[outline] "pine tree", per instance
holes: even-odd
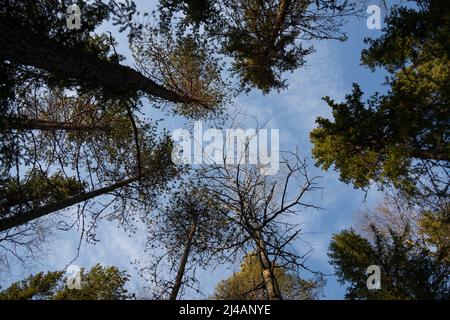
[[[97,264],[87,272],[82,268],[80,273],[81,287],[70,289],[66,286],[67,279],[62,271],[57,271],[44,273],[42,272],[35,275],[32,275],[25,279],[14,283],[4,290],[0,291],[0,300],[122,300],[132,298],[125,286],[129,278],[125,271],[120,271],[116,266],[103,267]]]

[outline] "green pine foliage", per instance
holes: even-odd
[[[88,271],[81,269],[81,289],[69,289],[66,283],[67,279],[62,271],[57,271],[44,273],[42,272],[31,276],[21,281],[16,282],[0,292],[0,300],[122,300],[132,298],[125,286],[130,277],[123,271],[119,271],[118,267],[112,266],[104,267],[98,264]]]

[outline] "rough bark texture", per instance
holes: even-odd
[[[258,255],[261,263],[262,273],[264,284],[270,300],[281,300],[282,296],[276,279],[273,272],[273,268],[272,264],[269,260],[264,240],[260,238],[258,245]]]
[[[286,19],[287,14],[290,3],[290,0],[281,0],[279,6],[278,11],[276,17],[275,23],[272,30],[272,34],[271,35],[274,42],[275,42],[277,37],[278,37],[281,30],[282,26]]]
[[[110,90],[118,95],[139,92],[144,92],[157,98],[176,103],[189,103],[193,102],[187,97],[182,96],[175,92],[167,89],[144,76],[132,68],[100,59],[96,56],[80,50],[66,47],[50,38],[27,29],[16,22],[0,18],[0,56],[14,62],[35,67],[49,72],[56,77],[79,84],[88,84],[94,87],[101,87]]]

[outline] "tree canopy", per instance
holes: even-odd
[[[357,188],[366,187],[375,181],[381,186],[389,184],[411,195],[417,195],[443,203],[449,195],[448,163],[450,158],[449,139],[450,99],[450,73],[448,36],[450,11],[442,0],[418,0],[416,9],[403,6],[394,6],[386,20],[382,36],[378,39],[368,39],[369,48],[362,52],[362,63],[373,69],[379,67],[384,68],[389,75],[387,79],[388,90],[386,94],[375,94],[365,103],[363,99],[363,90],[355,83],[352,93],[346,96],[346,102],[338,103],[326,96],[325,100],[332,109],[332,119],[317,118],[318,127],[312,131],[310,135],[313,146],[312,152],[317,164],[327,170],[333,165],[339,173],[342,181],[351,183]]]
[[[264,286],[264,281],[262,275],[262,270],[258,260],[257,256],[253,254],[246,255],[242,262],[240,271],[235,273],[227,279],[221,281],[216,287],[215,292],[212,297],[215,299],[226,300],[263,300],[269,298]],[[296,274],[287,270],[282,267],[275,267],[274,272],[281,290],[283,298],[289,300],[312,300],[317,299],[321,296],[321,292],[325,283],[322,277],[311,280],[304,280]]]
[[[325,283],[323,276],[303,279],[303,270],[323,275],[306,264],[316,245],[305,242],[302,213],[324,209],[318,203],[331,203],[311,191],[323,190],[303,153],[279,149],[288,145],[292,128],[286,118],[298,113],[285,112],[277,126],[286,130],[281,136],[276,128],[269,136],[254,117],[256,129],[241,129],[250,125],[246,112],[253,109],[252,103],[243,102],[243,112],[238,112],[243,94],[260,99],[272,92],[274,98],[289,86],[287,74],[306,66],[318,40],[347,41],[346,18],[359,19],[369,2],[352,0],[159,0],[152,13],[138,7],[133,0],[120,1],[110,0],[2,0],[0,10],[0,273],[11,269],[13,260],[26,268],[53,232],[77,231],[79,255],[83,239],[91,244],[99,241],[98,227],[118,226],[129,236],[146,232],[138,271],[150,284],[152,298],[173,300],[203,294],[197,268],[213,270],[220,264],[241,262],[241,270],[217,284],[213,299],[319,299]],[[356,82],[342,102],[327,96],[322,98],[331,110],[331,117],[318,117],[310,136],[315,164],[325,170],[335,169],[343,182],[368,192],[372,184],[394,199],[364,213],[360,227],[348,227],[333,236],[328,253],[348,299],[450,299],[449,185],[450,129],[450,8],[446,0],[401,0],[390,6],[382,0],[386,13],[384,27],[378,39],[366,39],[361,56],[362,66],[387,75],[382,92],[369,92]],[[85,299],[133,299],[126,286],[130,276],[114,266],[102,267],[99,263],[89,270],[81,269],[81,287],[74,290],[66,286],[67,276],[63,270],[35,274],[0,291],[0,299],[34,300]],[[382,289],[368,289],[366,269],[372,264],[381,267]],[[166,129],[175,126],[182,131],[183,143],[192,128],[195,144],[176,149],[176,131],[172,137]],[[217,128],[228,124],[226,140],[217,130],[202,131],[192,121],[206,121]],[[82,15],[80,28],[71,28],[67,9],[78,7]],[[181,164],[175,156],[191,154],[193,146],[195,165]],[[304,79],[312,89],[318,78]],[[303,104],[304,90],[294,103]],[[101,232],[103,240],[117,234]],[[130,54],[123,56],[124,43]],[[114,28],[126,38],[113,34]],[[322,84],[320,90],[332,90]],[[197,161],[202,151],[202,164]]]
[[[128,280],[128,275],[123,271],[119,271],[116,266],[103,267],[97,264],[88,271],[81,269],[80,277],[81,279],[81,288],[77,288],[69,289],[66,284],[67,278],[63,271],[57,271],[44,273],[42,272],[31,276],[21,281],[16,282],[0,292],[0,300],[122,300],[132,298],[125,286]]]
[[[449,222],[448,217],[436,214],[411,212],[412,208],[399,208],[391,203],[386,203],[369,214],[370,219],[363,224],[363,232],[358,232],[353,229],[346,229],[333,236],[329,249],[330,262],[335,268],[339,281],[347,287],[345,298],[350,299],[417,299],[421,300],[442,299],[450,299],[450,259]],[[380,267],[381,273],[381,288],[377,290],[368,289],[366,283],[368,276],[365,271],[371,265],[376,265]]]
[[[345,17],[359,11],[355,1],[339,0],[276,0],[264,1],[252,0],[248,1],[238,0],[204,1],[165,0],[159,2],[159,11],[161,18],[161,26],[166,27],[176,21],[177,29],[180,34],[193,29],[197,36],[201,35],[209,41],[217,41],[216,45],[222,54],[233,59],[229,70],[237,75],[242,89],[256,88],[265,93],[286,88],[287,84],[282,75],[286,72],[291,72],[303,66],[305,62],[305,57],[313,52],[313,48],[301,40],[324,39],[332,39],[345,40],[346,38],[342,28],[346,21]],[[183,13],[180,18],[175,19],[176,13]]]

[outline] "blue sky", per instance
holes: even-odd
[[[321,98],[326,95],[340,102],[351,90],[352,82],[358,82],[365,92],[383,91],[384,74],[380,72],[373,73],[360,65],[360,51],[366,46],[363,42],[364,37],[379,37],[380,31],[367,29],[365,19],[351,18],[345,29],[349,38],[346,42],[330,41],[314,42],[315,52],[308,57],[306,65],[293,73],[287,75],[289,88],[279,93],[275,93],[265,96],[255,91],[239,96],[235,104],[244,111],[257,117],[260,122],[268,121],[267,127],[280,129],[280,146],[282,150],[294,150],[297,146],[302,154],[310,158],[311,145],[308,137],[309,131],[315,127],[314,121],[317,116],[329,117],[331,111]],[[314,167],[313,161],[309,159],[310,174],[324,176],[320,183],[324,190],[313,195],[312,201],[327,210],[321,211],[307,211],[300,214],[298,218],[304,232],[303,239],[311,244],[314,250],[307,263],[313,269],[327,274],[333,272],[327,261],[326,251],[332,235],[347,227],[354,225],[358,210],[376,203],[380,196],[375,190],[371,190],[365,199],[365,193],[339,181],[337,172],[331,171],[326,172]],[[142,243],[145,235],[141,229],[131,236],[119,229],[114,222],[102,221],[98,231],[99,242],[95,245],[82,243],[79,257],[73,263],[83,267],[89,268],[97,263],[104,265],[115,265],[128,271],[132,277],[129,287],[134,290],[145,285],[130,263],[136,259],[145,260]],[[47,252],[26,267],[16,266],[12,269],[10,274],[0,274],[2,280],[0,284],[5,285],[30,274],[41,271],[62,269],[76,256],[79,234],[74,230],[69,232],[55,232],[46,247]],[[218,281],[225,278],[240,267],[238,263],[234,265],[221,266],[213,270],[200,271],[199,279],[206,295],[211,293]],[[329,276],[324,292],[326,299],[342,299],[345,289],[337,283],[335,277]],[[125,35],[112,32],[119,42],[118,51],[127,57],[127,63],[132,64]],[[170,130],[184,126],[184,119],[166,117],[161,125]],[[142,1],[137,1],[138,9],[154,8],[154,1]],[[156,118],[162,115],[147,104],[144,108],[147,114]],[[117,30],[108,25],[104,25],[101,30]],[[307,278],[313,276],[306,272],[302,275]],[[378,0],[373,0],[368,4],[378,4]],[[299,250],[303,249],[302,243],[298,243]],[[192,298],[203,296],[193,295]]]

